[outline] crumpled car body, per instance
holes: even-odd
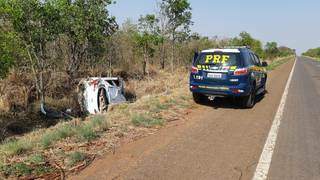
[[[124,83],[122,79],[117,77],[89,77],[91,78],[82,79],[79,84],[78,89],[78,99],[82,112],[93,114],[103,113],[107,111],[109,105],[117,104],[126,102],[126,99],[124,95]]]

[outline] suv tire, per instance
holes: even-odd
[[[255,87],[253,85],[253,88],[251,90],[249,95],[241,98],[242,104],[243,107],[245,108],[249,108],[249,109],[254,107],[255,103],[255,99],[256,95]]]
[[[198,104],[202,104],[208,101],[208,97],[202,94],[198,93],[192,93],[194,102]]]

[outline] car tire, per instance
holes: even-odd
[[[249,95],[244,97],[243,96],[241,100],[242,102],[242,107],[246,108],[250,108],[249,109],[254,107],[255,103],[255,99],[256,95],[255,97],[256,93],[255,88],[251,88],[253,89],[251,90]]]
[[[264,90],[262,94],[265,95],[267,92],[267,88],[266,90],[267,84],[267,78],[266,76],[265,81],[263,86],[263,90]]]
[[[108,109],[108,101],[106,97],[106,94],[104,89],[101,89],[99,93],[98,99],[99,103],[98,101],[99,111],[101,113],[106,113]]]
[[[261,94],[263,97],[265,95],[267,91],[266,89],[266,85],[267,84],[263,85],[263,88],[262,86],[263,92]]]
[[[198,104],[202,104],[208,101],[208,97],[202,94],[198,93],[192,93],[194,102]]]

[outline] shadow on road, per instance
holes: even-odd
[[[215,109],[223,108],[226,109],[245,109],[241,104],[239,100],[240,99],[229,97],[222,98],[220,97],[216,97],[213,101],[209,100],[208,101],[201,104],[202,105],[214,108]],[[256,103],[259,103],[268,93],[266,90],[265,94],[256,96]]]

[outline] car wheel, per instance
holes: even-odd
[[[267,91],[266,89],[266,85],[267,84],[263,85],[263,88],[262,86],[263,92],[261,94],[263,97],[265,95]]]
[[[208,97],[202,94],[198,93],[192,93],[194,102],[198,104],[202,104],[208,101]]]
[[[242,106],[245,108],[250,108],[254,107],[255,103],[255,97],[256,93],[254,89],[255,88],[253,88],[248,96],[243,97],[242,100]]]
[[[103,89],[101,89],[99,93],[99,111],[100,113],[104,113],[107,112],[108,106],[108,102],[105,94],[105,90]]]
[[[264,90],[262,94],[265,95],[267,92],[266,85],[267,87],[267,78],[266,76],[265,82],[263,86],[263,90]]]

